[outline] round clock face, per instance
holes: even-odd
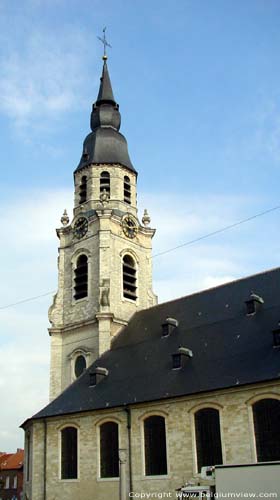
[[[78,238],[80,239],[81,238],[87,233],[88,229],[88,220],[84,217],[79,217],[76,221],[74,225],[74,235]]]
[[[132,216],[128,215],[124,217],[122,221],[122,225],[123,231],[126,236],[130,238],[134,238],[136,235],[138,230],[138,226],[137,222]]]

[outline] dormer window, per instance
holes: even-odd
[[[276,329],[272,332],[273,334],[273,347],[275,347],[280,348],[280,328]]]
[[[87,176],[82,176],[80,185],[79,190],[79,204],[86,202],[87,198]]]
[[[105,192],[110,196],[110,173],[106,171],[103,171],[100,176],[100,195]]]
[[[190,349],[183,347],[179,347],[177,352],[172,355],[172,368],[175,369],[179,369],[183,367],[186,363],[188,358],[192,358],[193,357],[193,353]]]
[[[133,258],[129,255],[125,255],[123,258],[123,297],[131,300],[136,301],[137,297],[137,287],[136,268],[136,264]]]
[[[181,362],[181,354],[177,353],[176,353],[172,355],[173,369],[180,369],[182,365]]]
[[[179,324],[177,320],[173,318],[166,318],[165,322],[162,325],[162,337],[166,337],[171,334],[171,333],[174,329],[178,327]]]
[[[245,301],[246,307],[246,311],[247,315],[252,315],[256,314],[256,313],[264,303],[264,302],[263,298],[259,296],[252,292],[248,300]]]
[[[94,387],[95,386],[105,378],[107,377],[109,373],[107,369],[102,367],[96,367],[94,370],[89,373],[89,383],[90,387]]]
[[[124,179],[124,201],[129,204],[131,204],[131,187],[130,178],[127,176],[125,176]]]

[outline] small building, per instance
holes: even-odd
[[[10,454],[4,453],[0,453],[0,500],[21,500],[23,496],[22,489],[23,491],[23,478],[24,456],[24,450],[19,448],[16,453]]]

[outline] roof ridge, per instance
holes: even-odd
[[[162,302],[151,307],[146,309],[144,309],[134,314],[139,314],[145,311],[154,309],[170,303],[174,302],[195,296],[196,295],[200,295],[211,291],[214,290],[243,281],[250,278],[261,275],[265,275],[275,271],[280,270],[280,266],[278,266],[273,268],[255,273],[251,275],[249,275],[234,279],[234,280],[223,283],[219,285],[214,286],[198,291],[193,292],[187,295],[185,295],[163,302]]]

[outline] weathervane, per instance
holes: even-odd
[[[103,38],[102,38],[98,36],[96,37],[103,43],[104,47],[103,60],[107,60],[106,47],[108,47],[112,48],[110,44],[107,42],[106,37],[106,27],[104,27],[103,32]]]

